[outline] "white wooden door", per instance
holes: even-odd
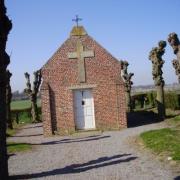
[[[94,105],[93,98],[91,90],[77,90],[75,91],[74,92],[74,100],[75,116],[75,120],[76,128],[79,129],[94,129],[95,127],[94,109]]]

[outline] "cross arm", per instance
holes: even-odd
[[[94,51],[89,51],[91,50],[82,52],[82,56],[85,57],[94,57]]]
[[[76,59],[78,57],[76,52],[71,52],[69,53],[68,54],[68,58],[71,59]]]

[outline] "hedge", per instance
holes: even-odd
[[[176,110],[180,108],[180,99],[178,94],[177,94],[173,91],[167,91],[169,92],[165,92],[165,104],[166,108],[173,109],[171,110]]]
[[[165,94],[165,104],[166,108],[168,108],[174,110],[180,109],[180,94],[178,94],[174,91],[166,91]],[[152,92],[143,93],[132,96],[132,99],[138,101],[138,103],[136,103],[136,105],[143,102],[140,101],[143,101],[143,95],[146,99],[146,105],[149,105],[151,107],[155,107],[156,105],[156,91],[150,91]]]
[[[23,109],[15,109],[11,110],[11,116],[14,122],[15,120],[17,124],[22,123],[31,123],[32,121],[31,112],[31,108],[25,108]],[[38,107],[38,111],[40,116],[41,116],[41,107]]]

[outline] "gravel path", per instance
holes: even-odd
[[[130,180],[173,180],[176,176],[170,170],[168,166],[162,163],[149,153],[143,151],[141,152],[132,146],[130,138],[144,131],[152,129],[157,129],[163,127],[163,123],[155,123],[157,124],[146,125],[138,127],[126,129],[119,131],[115,131],[100,133],[101,132],[79,133],[78,135],[62,137],[59,136],[44,138],[42,134],[42,124],[36,124],[24,126],[21,131],[14,136],[8,139],[10,141],[32,143],[33,144],[33,150],[31,151],[20,153],[10,156],[9,161],[9,172],[13,179],[36,179],[79,180]]]

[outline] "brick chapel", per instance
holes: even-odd
[[[127,126],[124,84],[121,75],[121,63],[115,58],[91,37],[88,35],[83,26],[74,26],[70,34],[70,36],[46,63],[42,68],[42,74],[43,82],[41,88],[42,117],[43,123],[44,135],[47,136],[58,133],[59,134],[66,134],[71,133],[77,130],[84,130],[103,129],[101,130],[120,129]]]

